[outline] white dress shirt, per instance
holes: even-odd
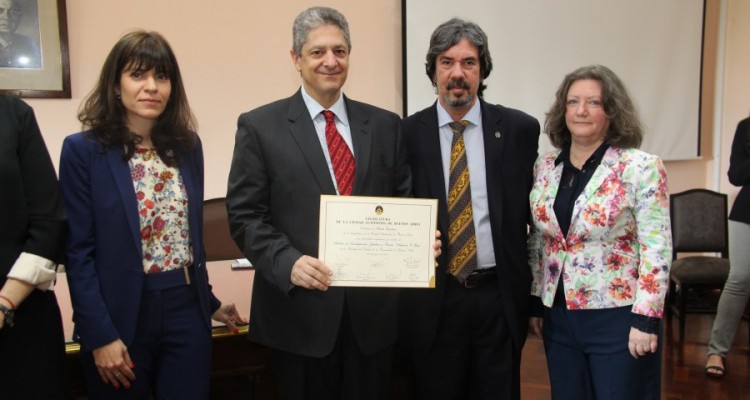
[[[301,86],[301,93],[311,118],[315,126],[316,132],[325,156],[331,177],[338,195],[338,185],[335,176],[327,144],[325,129],[326,123],[325,118],[322,113],[326,109],[305,92],[304,86]],[[356,161],[356,155],[354,152],[351,133],[343,95],[340,94],[338,99],[328,110],[332,111],[335,115],[335,122],[337,129],[349,148]]]

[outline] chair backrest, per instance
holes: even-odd
[[[692,189],[683,192],[672,194],[670,198],[670,212],[673,242],[673,250],[675,257],[678,252],[720,252],[724,258],[728,258],[727,195],[705,189]]]
[[[204,245],[207,261],[219,261],[245,258],[242,252],[232,238],[229,230],[228,217],[224,198],[217,198],[204,201],[203,213],[204,225]]]

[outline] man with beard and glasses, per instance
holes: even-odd
[[[528,328],[528,305],[532,277],[526,256],[527,224],[530,220],[528,196],[532,185],[532,172],[537,152],[540,127],[536,119],[520,111],[485,102],[483,98],[484,81],[493,69],[486,35],[477,24],[453,18],[433,31],[426,59],[426,70],[439,98],[433,105],[403,120],[402,125],[412,171],[414,197],[439,199],[439,229],[443,234],[443,254],[439,259],[436,290],[406,290],[402,297],[402,346],[410,350],[416,376],[417,397],[421,399],[518,399],[520,395],[520,359]]]

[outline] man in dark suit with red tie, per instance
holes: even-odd
[[[537,152],[540,129],[537,120],[520,111],[485,102],[482,97],[484,81],[493,69],[485,33],[476,24],[454,18],[439,26],[433,33],[427,55],[427,73],[438,95],[437,101],[431,106],[405,119],[402,124],[412,169],[414,197],[439,199],[438,226],[443,235],[443,253],[439,260],[436,290],[407,290],[402,297],[403,339],[406,348],[411,349],[416,373],[417,392],[420,399],[518,399],[520,395],[520,359],[527,332],[529,292],[532,278],[526,255],[527,224],[530,220],[528,196],[532,185],[532,172]]]
[[[296,19],[293,28],[294,44],[291,57],[302,78],[302,88],[291,97],[261,107],[240,116],[228,187],[227,204],[232,236],[256,269],[253,289],[249,339],[271,348],[272,370],[283,398],[370,399],[389,398],[392,347],[397,335],[397,299],[395,289],[329,287],[332,270],[317,258],[320,195],[406,196],[410,195],[410,172],[396,114],[348,98],[340,91],[346,79],[351,45],[347,21],[338,11],[323,6],[304,10]]]

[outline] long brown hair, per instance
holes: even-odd
[[[125,160],[129,160],[134,154],[136,144],[140,143],[142,138],[129,130],[126,124],[126,110],[121,101],[115,94],[115,88],[119,85],[122,72],[126,68],[146,70],[153,69],[168,76],[171,84],[171,93],[164,111],[158,118],[151,132],[151,140],[163,162],[171,166],[177,166],[179,159],[179,151],[194,148],[196,140],[196,122],[189,106],[176,57],[166,39],[158,33],[139,30],[127,34],[120,39],[111,50],[105,61],[97,84],[87,96],[79,111],[78,118],[84,129],[90,129],[92,137],[106,147],[125,146]]]

